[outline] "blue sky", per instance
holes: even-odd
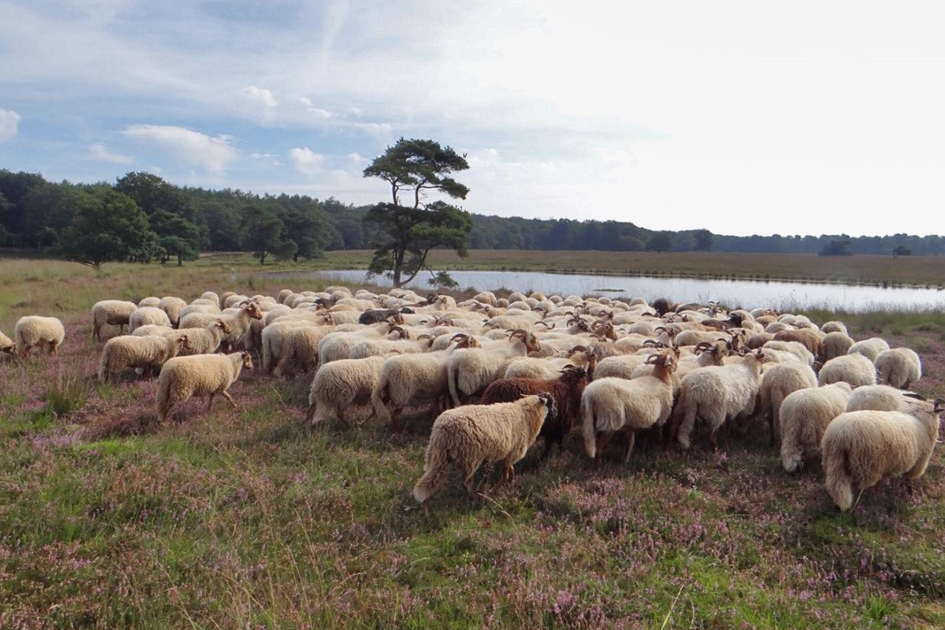
[[[940,33],[945,8],[935,2],[705,2],[443,1],[151,0],[0,0],[0,169],[42,173],[49,181],[112,182],[129,171],[150,171],[177,185],[305,195],[360,205],[387,199],[384,182],[361,177],[364,167],[400,137],[433,139],[466,154],[472,168],[456,177],[472,190],[461,206],[474,213],[527,217],[625,220],[650,229],[708,229],[719,234],[945,234],[945,40]]]

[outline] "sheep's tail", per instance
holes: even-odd
[[[159,423],[163,423],[168,415],[171,406],[170,383],[167,379],[158,378],[158,389],[156,405],[157,415]]]
[[[438,427],[434,427],[430,437],[430,441],[427,448],[424,470],[423,474],[417,482],[413,490],[413,496],[419,503],[423,504],[434,494],[445,485],[447,480],[448,466],[450,459],[447,444],[443,442]]]
[[[853,504],[853,484],[849,461],[849,451],[843,447],[832,447],[828,441],[823,446],[823,461],[825,472],[825,486],[828,493],[842,511],[849,510]]]
[[[459,381],[459,370],[455,369],[452,365],[448,365],[448,388],[451,400],[454,407],[459,407],[461,404],[458,379]]]
[[[780,447],[780,451],[783,467],[786,472],[791,473],[798,471],[802,467],[803,459],[801,450],[796,443],[795,436],[791,434],[786,434],[782,439]]]
[[[582,417],[582,430],[585,449],[588,456],[593,460],[596,456],[596,430],[594,414],[591,402],[586,399],[582,399],[580,410]]]
[[[371,399],[375,417],[381,422],[385,424],[392,424],[392,418],[390,413],[385,404],[385,397],[389,400],[388,381],[387,375],[382,372],[376,385],[372,390]]]

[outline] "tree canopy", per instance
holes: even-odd
[[[454,172],[469,169],[466,157],[431,140],[406,140],[401,138],[394,146],[390,147],[364,170],[364,177],[377,177],[389,183],[393,202],[378,203],[367,212],[364,220],[379,228],[372,242],[375,252],[369,267],[369,274],[387,274],[397,288],[412,281],[422,269],[428,269],[426,260],[431,249],[445,247],[455,250],[459,256],[465,257],[472,225],[471,216],[465,211],[440,200],[427,204],[424,200],[429,193],[437,192],[452,198],[464,199],[470,189],[449,176]],[[449,281],[448,275],[431,271],[433,278]]]

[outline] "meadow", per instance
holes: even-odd
[[[275,295],[285,285],[273,281],[246,256],[211,256],[183,267],[107,264],[100,274],[72,263],[7,258],[0,261],[0,330],[11,336],[16,318],[26,314],[56,315],[66,323],[67,337],[58,357],[36,356],[26,362],[0,360],[0,628],[797,628],[942,628],[945,624],[945,455],[938,449],[925,476],[913,484],[893,478],[868,491],[853,513],[840,514],[824,490],[816,461],[798,475],[786,475],[762,425],[724,433],[717,454],[698,433],[691,452],[664,450],[643,434],[628,465],[619,464],[615,452],[595,471],[576,438],[539,466],[534,451],[517,467],[516,484],[474,504],[455,486],[437,495],[427,509],[419,510],[409,493],[420,474],[433,412],[415,408],[402,434],[375,423],[362,408],[356,426],[310,428],[304,420],[311,375],[283,381],[253,370],[231,388],[238,410],[218,399],[209,413],[201,401],[190,401],[184,422],[155,423],[155,381],[126,378],[103,384],[94,378],[102,343],[92,340],[90,306],[99,299],[175,295],[191,300],[206,290]],[[922,355],[924,375],[913,389],[930,397],[945,392],[945,314],[934,312],[809,313],[814,322],[842,319],[856,339],[880,334],[893,346],[907,345]],[[930,257],[906,271],[902,258],[885,258],[885,277],[849,267],[869,261],[841,260],[841,271],[812,256],[824,276],[938,286],[929,271],[942,265]],[[623,269],[627,261],[605,254],[555,253],[554,260],[580,270]],[[479,264],[521,269],[542,263],[530,253],[473,253]],[[320,265],[357,266],[363,254],[329,255]],[[778,259],[749,272],[779,274],[790,264]],[[699,269],[725,269],[711,254],[700,254]],[[640,268],[675,257],[653,254],[640,257]]]

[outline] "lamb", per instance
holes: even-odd
[[[821,444],[823,468],[825,472],[825,486],[832,499],[843,512],[854,507],[865,489],[874,486],[884,477],[901,475],[911,480],[923,475],[929,463],[939,432],[940,414],[945,408],[945,401],[938,399],[931,401],[910,401],[908,411],[888,411],[866,410],[842,413],[832,420],[824,432]]]
[[[613,377],[598,379],[587,385],[581,400],[580,409],[583,422],[582,430],[586,454],[594,460],[595,466],[600,465],[605,447],[616,432],[626,433],[623,460],[624,464],[628,461],[632,452],[636,430],[662,426],[672,411],[674,397],[672,382],[672,374],[676,366],[675,355],[668,352],[648,356],[647,363],[653,364],[653,372],[649,375],[629,380]]]
[[[155,306],[147,306],[139,307],[129,315],[128,329],[129,327],[129,334],[142,325],[161,325],[171,327],[171,322],[166,312]]]
[[[15,325],[14,332],[15,348],[19,351],[21,359],[27,359],[34,346],[47,345],[49,355],[58,355],[58,348],[64,340],[65,330],[62,322],[58,318],[34,315],[20,317]]]
[[[874,362],[878,375],[878,383],[885,384],[904,390],[909,388],[911,384],[920,379],[922,374],[920,357],[915,351],[905,347],[900,347],[880,352]]]
[[[469,497],[474,497],[473,481],[475,473],[483,464],[502,462],[502,473],[494,488],[505,482],[512,482],[514,474],[514,464],[523,458],[531,444],[535,441],[547,416],[554,412],[553,398],[546,394],[526,396],[516,401],[484,405],[467,405],[443,411],[434,422],[426,452],[424,472],[413,489],[413,497],[423,505],[445,485],[450,464],[454,463],[461,469],[463,478],[462,485]]]
[[[503,378],[493,382],[485,390],[482,397],[483,404],[514,401],[525,395],[547,392],[554,400],[556,412],[548,416],[539,434],[544,439],[545,444],[541,459],[546,459],[555,443],[559,446],[559,451],[563,450],[563,442],[571,430],[579,411],[583,393],[588,381],[588,373],[584,368],[568,365],[561,369],[559,378],[553,379]]]
[[[92,335],[97,341],[101,341],[101,330],[104,325],[115,325],[119,326],[119,334],[123,333],[125,325],[128,325],[130,315],[139,307],[134,302],[122,300],[104,300],[95,303],[91,308],[93,321]]]
[[[690,433],[698,416],[707,422],[710,433],[709,440],[714,449],[719,450],[715,435],[725,420],[750,415],[753,411],[760,381],[761,367],[764,360],[764,351],[759,349],[745,355],[743,362],[726,365],[695,368],[680,380],[677,403],[673,413],[673,431],[680,446],[686,449],[690,447]]]
[[[107,381],[112,374],[128,368],[141,369],[143,374],[150,370],[158,369],[170,358],[176,356],[182,348],[188,348],[188,334],[176,332],[165,336],[144,336],[124,335],[111,338],[105,344],[101,353],[98,371],[99,381]]]
[[[813,369],[808,365],[797,362],[788,362],[767,366],[763,373],[759,390],[760,408],[760,414],[768,420],[771,446],[776,445],[780,430],[780,409],[785,398],[793,392],[803,389],[817,387],[817,376]]]
[[[841,381],[828,385],[799,390],[786,395],[780,407],[780,454],[784,470],[790,473],[799,470],[802,466],[806,455],[819,451],[822,437],[825,429],[834,418],[844,412],[851,396],[852,388],[847,382]]]
[[[481,394],[490,383],[502,376],[509,362],[516,357],[526,356],[530,352],[538,352],[541,347],[536,335],[521,328],[509,333],[509,343],[498,346],[462,349],[452,353],[447,364],[448,372],[448,385],[451,399],[456,407],[462,404],[465,400]]]
[[[341,423],[348,424],[344,412],[352,406],[369,402],[373,391],[380,378],[381,367],[387,357],[383,356],[375,356],[362,359],[344,359],[331,362],[323,366],[316,372],[311,384],[308,399],[309,403],[306,418],[312,425],[322,424],[334,415]]]
[[[253,364],[250,353],[244,351],[227,354],[199,355],[170,358],[162,367],[157,384],[158,391],[156,405],[159,423],[163,423],[175,404],[181,404],[194,396],[209,395],[207,410],[209,411],[216,394],[222,394],[235,409],[236,405],[227,390],[238,378],[243,369],[252,370]]]
[[[872,361],[865,355],[853,352],[827,361],[821,368],[818,375],[818,382],[820,386],[840,381],[845,381],[855,388],[860,386],[876,384],[876,370]]]

